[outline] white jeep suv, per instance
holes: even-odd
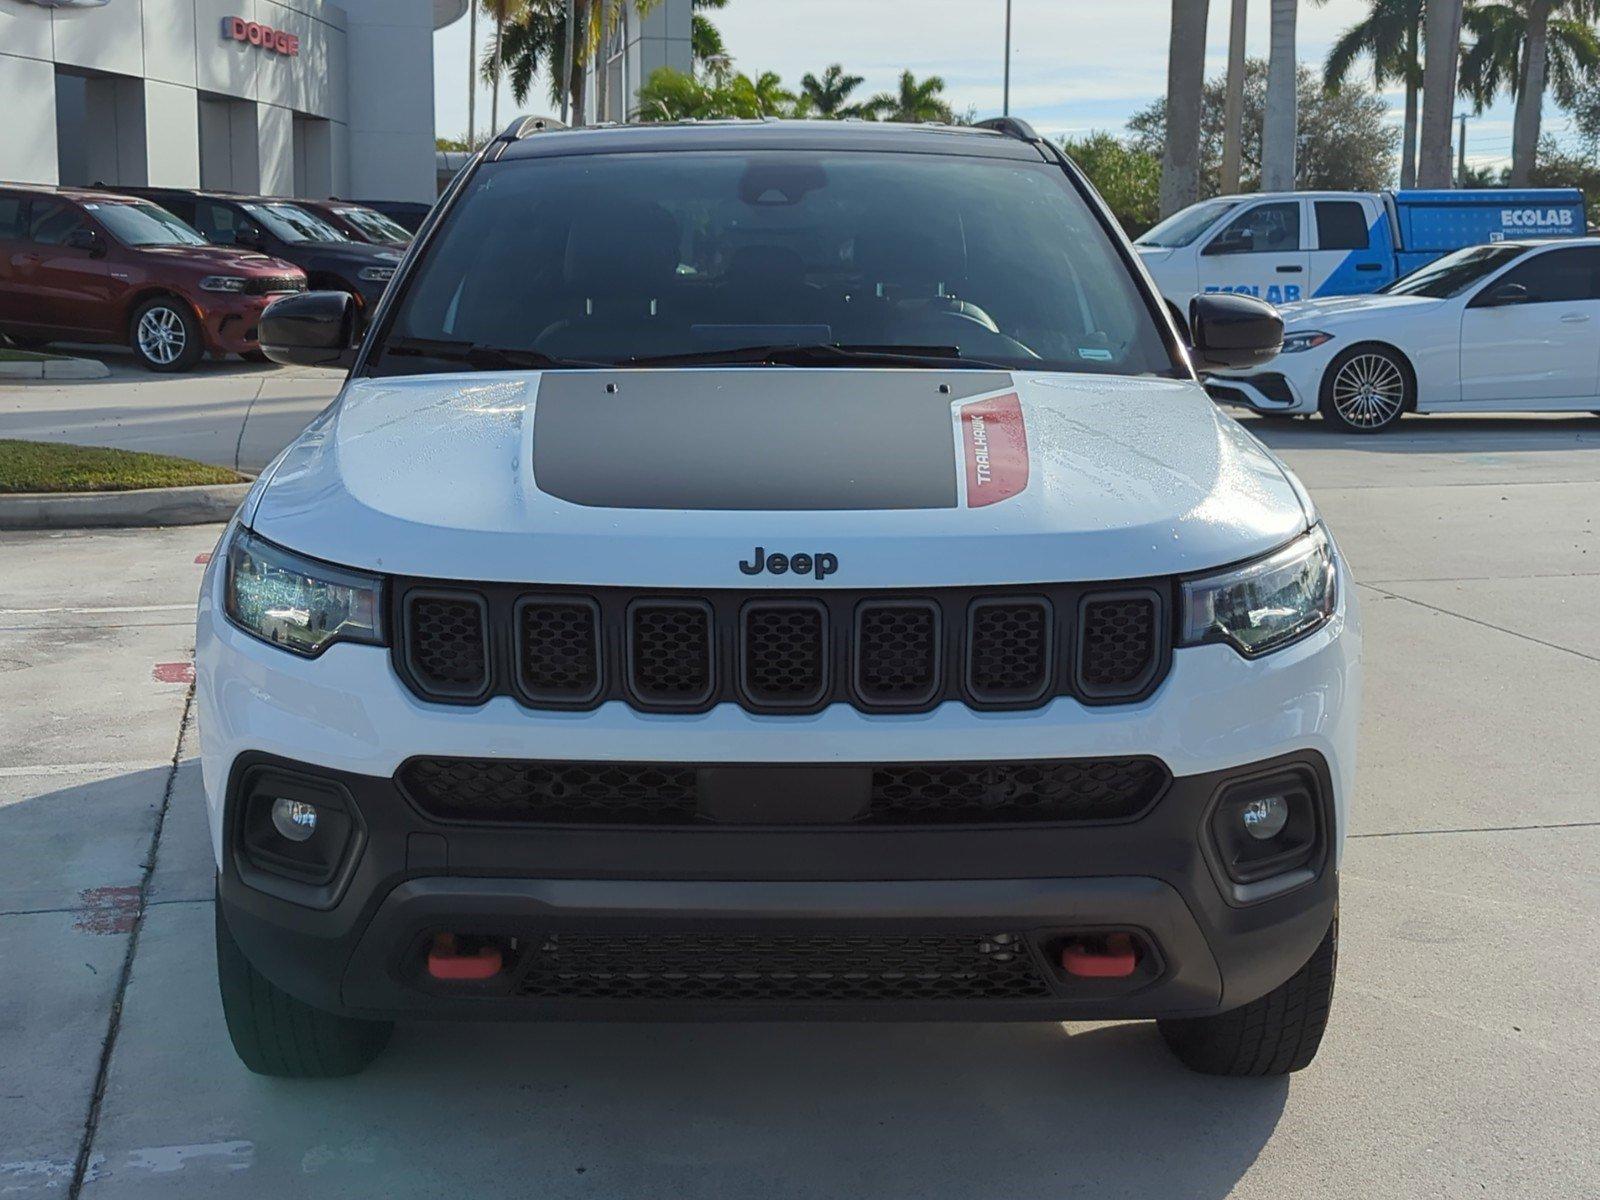
[[[518,122],[466,167],[422,229],[360,343],[348,295],[311,292],[276,302],[260,324],[263,347],[280,362],[348,365],[342,395],[258,480],[206,575],[197,634],[198,704],[218,890],[218,967],[229,1031],[244,1063],[263,1074],[310,1076],[359,1071],[382,1049],[394,1019],[847,1018],[1026,1020],[1153,1018],[1181,1060],[1202,1072],[1273,1075],[1307,1065],[1323,1032],[1334,982],[1339,854],[1353,778],[1359,634],[1350,577],[1303,487],[1204,394],[1193,364],[1236,368],[1269,359],[1283,333],[1271,308],[1243,296],[1198,297],[1190,350],[1101,202],[1071,162],[1017,121],[975,128],[742,121],[546,132]]]

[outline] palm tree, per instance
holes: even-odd
[[[1424,30],[1423,106],[1419,134],[1417,184],[1425,188],[1448,188],[1452,186],[1453,166],[1451,160],[1453,122],[1464,0],[1429,0],[1425,7]]]
[[[597,19],[590,20],[588,53],[595,65],[596,79],[596,107],[598,121],[609,121],[610,74],[607,61],[614,32],[624,20],[626,8],[631,7],[639,17],[645,17],[660,0],[615,0],[589,0],[590,5],[597,9]],[[626,101],[624,101],[624,119],[626,119]]]
[[[1262,190],[1267,191],[1287,191],[1295,188],[1297,139],[1296,40],[1297,0],[1271,0],[1268,75],[1264,119],[1262,153]]]
[[[880,93],[866,103],[867,115],[875,119],[897,122],[951,122],[954,113],[942,98],[945,83],[941,76],[931,75],[918,82],[910,70],[905,70],[901,74],[897,93]]]
[[[1232,0],[1228,61],[1226,81],[1222,160],[1220,170],[1220,191],[1224,194],[1236,193],[1239,189],[1242,160],[1243,100],[1245,71],[1248,0]]]
[[[820,79],[809,72],[801,78],[801,95],[809,100],[811,110],[819,117],[841,119],[866,115],[863,104],[848,104],[849,97],[864,81],[863,76],[845,73],[840,63],[827,66]]]
[[[484,69],[484,76],[491,86],[490,137],[499,135],[498,100],[504,60],[504,36],[508,22],[520,17],[531,0],[477,0],[485,14],[492,18],[494,23]]]
[[[1324,87],[1334,93],[1348,82],[1357,60],[1364,57],[1371,60],[1373,83],[1380,90],[1397,81],[1404,83],[1405,99],[1400,174],[1400,184],[1405,189],[1415,185],[1417,125],[1422,74],[1420,42],[1425,0],[1371,0],[1367,17],[1344,31],[1329,52],[1324,67]]]
[[[1166,98],[1167,123],[1159,197],[1160,216],[1164,217],[1194,202],[1199,197],[1201,114],[1204,85],[1206,29],[1210,0],[1172,0]]]
[[[548,78],[548,94],[551,104],[559,108],[564,96],[574,105],[574,124],[582,124],[583,57],[575,53],[572,77],[564,87],[560,77],[565,63],[566,41],[566,0],[525,0],[521,11],[508,22],[503,34],[501,68],[509,80],[513,97],[519,105],[527,102],[535,77],[543,70]],[[581,50],[584,43],[585,6],[580,0],[575,17],[576,49]],[[484,63],[483,75],[492,81],[493,60]]]
[[[707,70],[713,77],[724,78],[731,72],[732,60],[727,51],[720,29],[706,16],[702,14],[701,9],[721,10],[726,7],[728,0],[692,0],[691,48],[694,65]]]
[[[1474,40],[1461,62],[1461,90],[1480,112],[1504,89],[1515,97],[1512,164],[1507,182],[1514,186],[1528,186],[1535,165],[1544,96],[1548,87],[1563,105],[1571,105],[1584,84],[1600,75],[1600,40],[1591,24],[1600,13],[1597,0],[1513,0],[1509,2],[1477,4],[1465,12],[1464,23]]]

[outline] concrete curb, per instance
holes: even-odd
[[[239,483],[90,493],[23,493],[0,496],[0,530],[142,527],[226,523],[253,485],[248,481]]]
[[[21,381],[86,380],[108,378],[111,371],[106,364],[92,359],[69,357],[56,357],[42,360],[0,361],[0,380]]]

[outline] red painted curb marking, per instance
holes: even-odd
[[[130,932],[136,919],[140,889],[136,886],[107,886],[81,890],[79,904],[75,909],[74,930],[99,935],[110,935]]]
[[[966,467],[967,507],[982,507],[1008,499],[1025,490],[1029,480],[1029,459],[1026,431],[1019,399],[1015,392],[963,405],[960,410],[962,437]]]
[[[210,563],[212,556],[212,552],[203,552],[197,555],[194,561],[196,565],[204,565]]]
[[[188,684],[194,682],[195,678],[194,666],[192,662],[183,662],[156,663],[151,674],[155,682]]]

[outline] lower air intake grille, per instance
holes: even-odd
[[[870,797],[854,825],[930,825],[1018,823],[1080,823],[1131,819],[1143,813],[1163,792],[1169,777],[1165,767],[1154,758],[1122,758],[868,765],[859,769],[870,774]],[[430,816],[443,821],[480,821],[517,824],[629,824],[667,826],[713,822],[700,814],[696,766],[690,764],[431,758],[414,758],[403,765],[396,780],[413,801]],[[784,812],[761,812],[762,825],[785,825]],[[797,825],[812,823],[801,813],[790,822]]]
[[[1144,688],[1159,665],[1161,604],[1157,595],[1148,591],[1089,598],[1084,602],[1080,634],[1079,683],[1086,695],[1103,697],[1140,692]]]
[[[485,635],[486,613],[484,602],[475,596],[414,592],[407,597],[406,618],[409,667],[427,692],[448,696],[476,696],[488,687],[488,666]]]
[[[1051,989],[1034,964],[1024,940],[1016,934],[700,934],[600,935],[559,933],[540,939],[519,989],[524,997],[631,1001],[834,1002],[930,1000],[1007,1000],[1049,997]]]

